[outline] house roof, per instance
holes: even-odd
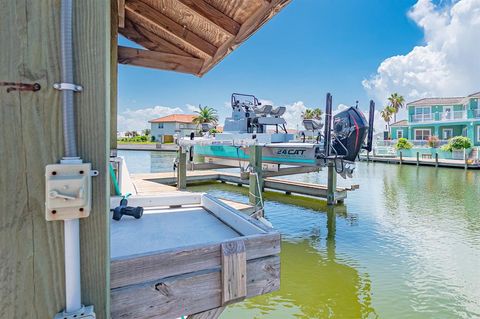
[[[462,104],[464,97],[448,97],[444,98],[425,98],[421,99],[411,102],[407,103],[407,106],[413,105],[418,106],[442,105],[444,105]]]
[[[469,95],[467,96],[470,98],[480,98],[480,91]]]
[[[445,105],[464,104],[468,103],[468,99],[471,98],[480,98],[480,90],[479,92],[473,93],[465,97],[455,97],[433,98],[425,98],[414,101],[407,103],[407,106],[415,105],[416,106],[420,106],[441,105]]]
[[[292,0],[165,0],[161,1],[153,0],[128,0],[118,2],[118,32],[143,48],[138,48],[118,46],[118,63],[187,73],[202,76],[245,41],[288,4]]]
[[[390,127],[395,127],[408,126],[408,124],[407,120],[402,120],[398,121],[390,125]]]
[[[170,115],[155,119],[149,121],[149,123],[164,123],[169,122],[188,123],[192,123],[194,118],[196,117],[196,115],[188,114],[173,114],[171,115]]]

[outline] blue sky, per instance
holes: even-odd
[[[369,99],[374,97],[379,107],[384,105],[385,91],[390,89],[405,94],[407,99],[437,93],[439,89],[422,88],[422,92],[415,92],[420,83],[396,85],[411,67],[408,62],[415,47],[429,47],[433,33],[426,24],[432,19],[440,20],[439,15],[451,12],[453,5],[449,2],[438,7],[427,0],[356,0],[294,0],[288,6],[242,45],[202,78],[178,73],[119,65],[119,126],[139,126],[138,121],[125,121],[129,116],[143,118],[175,112],[191,113],[192,107],[199,104],[212,106],[218,110],[222,118],[228,114],[229,108],[225,105],[232,92],[252,93],[277,105],[298,106],[300,101],[303,107],[324,107],[325,92],[333,93],[335,105],[342,104],[353,105],[357,99],[365,109]],[[405,57],[406,61],[389,66],[388,62],[397,57]],[[470,3],[478,10],[480,0],[462,0],[459,2]],[[378,68],[385,64],[392,69],[392,73]],[[396,78],[390,78],[393,71],[397,72]],[[121,39],[120,44],[128,44],[127,40]],[[446,28],[453,23],[444,23]]]

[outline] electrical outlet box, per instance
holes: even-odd
[[[47,165],[45,170],[46,184],[46,220],[50,221],[72,219],[88,217],[91,209],[91,178],[99,173],[96,171],[92,171],[90,163],[82,163],[80,159],[79,161],[72,161],[65,163]]]

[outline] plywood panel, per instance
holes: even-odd
[[[214,55],[217,49],[215,46],[200,37],[192,31],[177,23],[159,11],[149,6],[141,1],[138,0],[134,1],[128,1],[126,4],[126,16],[133,21],[140,24],[155,33],[163,37],[159,32],[154,32],[156,30],[169,35],[170,39],[166,38],[168,41],[176,44],[181,43],[186,46],[198,51],[202,54],[210,57]]]
[[[186,29],[194,33],[211,44],[217,47],[219,46],[230,38],[229,34],[212,21],[197,13],[181,2],[177,0],[140,0],[143,2],[160,12],[161,12],[174,21]]]
[[[0,87],[0,104],[1,150],[0,182],[2,209],[0,209],[1,266],[0,275],[0,307],[3,318],[51,318],[64,307],[63,232],[62,222],[46,222],[44,216],[44,166],[59,161],[63,152],[60,94],[53,89],[53,82],[60,80],[59,59],[59,24],[60,1],[54,0],[35,1],[31,0],[6,1],[2,0],[0,4],[4,16],[0,21],[0,41],[2,48],[0,59],[0,79],[14,82],[39,83],[42,89],[35,92],[18,92],[8,93]],[[110,61],[110,2],[90,1],[79,4],[75,16],[75,26],[77,74],[75,79],[86,88],[81,97],[76,97],[79,120],[78,130],[84,135],[79,139],[80,154],[102,172],[106,169],[108,141],[108,129]],[[106,235],[107,183],[106,174],[101,174],[93,183],[94,191],[97,195],[93,201],[92,216],[81,223],[82,239],[82,263],[83,303],[94,304],[98,318],[107,318],[109,301],[107,291],[108,239]]]
[[[255,12],[267,1],[261,0],[231,0],[227,1],[221,0],[204,0],[236,21],[240,24],[242,24]]]
[[[125,24],[125,28],[120,29],[121,34],[132,41],[142,46],[147,49],[158,52],[162,52],[185,56],[192,56],[192,55],[184,51],[175,45],[169,42],[163,38],[133,22],[126,18]]]

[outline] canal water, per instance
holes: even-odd
[[[278,319],[297,318],[433,318],[480,318],[480,172],[455,169],[372,163],[359,163],[353,179],[344,181],[339,177],[339,184],[360,184],[360,189],[349,193],[345,205],[330,209],[320,201],[273,193],[266,194],[266,217],[282,235],[281,272],[281,289],[277,292],[251,299],[228,307],[221,319],[273,318]],[[133,173],[171,170],[175,153],[123,151],[120,155],[125,156],[129,170]],[[216,196],[247,202],[246,188],[222,184],[194,186],[192,191],[205,191]],[[325,183],[326,172],[285,177],[305,182]]]

